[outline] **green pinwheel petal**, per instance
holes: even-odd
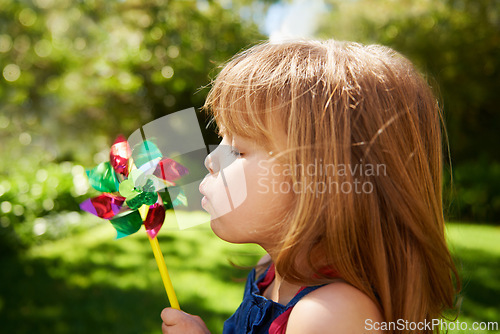
[[[156,192],[154,183],[152,179],[148,178],[145,184],[142,188],[142,191],[150,193]],[[154,177],[153,175],[152,177]]]
[[[90,185],[95,189],[102,192],[107,192],[109,193],[118,191],[119,187],[119,182],[115,172],[109,161],[101,163],[93,169],[87,171],[87,175],[89,180]]]
[[[174,197],[177,196],[176,188],[169,188],[167,189],[169,190],[165,189],[157,193],[160,195],[160,196],[164,205],[166,211],[173,208],[172,200],[171,197]],[[173,193],[172,196],[171,196],[171,192]]]
[[[138,188],[139,184],[139,181],[143,175],[143,173],[142,171],[138,169],[134,169],[129,173],[128,180],[130,180],[134,186]]]
[[[127,212],[121,213],[117,215],[112,219],[110,221],[113,226],[117,232],[117,239],[133,234],[139,230],[143,222],[141,217],[138,211],[129,211]]]
[[[149,206],[154,204],[157,202],[157,198],[158,198],[156,193],[142,192],[133,198],[129,199],[128,198],[126,202],[128,206],[132,209],[137,209],[143,205],[145,204]]]
[[[135,189],[133,182],[129,179],[122,181],[119,186],[119,192],[121,196],[128,198],[135,197],[138,193]]]
[[[134,210],[140,208],[144,204],[148,205],[152,205],[156,203],[158,198],[154,182],[154,181],[149,178],[154,176],[145,174],[141,171],[136,169],[132,171],[129,175],[129,179],[123,181],[120,185],[120,194],[126,198],[126,203],[130,208]],[[144,184],[140,186],[138,183]]]
[[[165,210],[168,210],[173,209],[173,206],[171,198],[169,192],[166,190],[164,190],[159,192],[161,199],[165,208]]]
[[[140,168],[147,163],[149,163],[156,159],[159,161],[163,156],[161,152],[157,146],[152,142],[147,140],[135,146],[132,152],[132,156],[137,167]]]
[[[141,207],[144,203],[144,197],[143,193],[137,193],[137,195],[126,199],[126,203],[131,209],[135,210]]]
[[[158,197],[157,193],[147,192],[143,193],[145,195],[144,198],[144,204],[150,206],[156,203],[158,199]]]
[[[187,199],[185,194],[181,187],[171,187],[166,190],[158,192],[164,204],[166,210],[168,210],[178,206],[187,206]]]
[[[173,206],[187,206],[188,202],[187,203],[187,198],[183,190],[181,188],[178,194],[173,201]]]

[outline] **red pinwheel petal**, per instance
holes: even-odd
[[[156,237],[159,231],[162,226],[165,219],[165,208],[159,203],[157,203],[151,206],[150,207],[146,219],[144,220],[144,224],[148,235],[152,238]]]
[[[184,175],[188,174],[188,169],[179,163],[169,158],[163,158],[158,164],[153,174],[159,178],[167,181],[172,182],[178,179]]]
[[[111,147],[110,154],[110,162],[116,172],[116,173],[124,175],[124,176],[128,176],[128,162],[131,155],[131,149],[126,139],[121,135],[117,137],[114,143]]]
[[[81,209],[97,216],[106,219],[110,219],[116,215],[120,210],[126,198],[119,196],[113,196],[115,195],[105,193],[99,196],[89,199],[88,199],[80,204]]]

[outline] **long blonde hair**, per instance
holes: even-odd
[[[343,279],[369,296],[380,308],[386,322],[402,319],[416,322],[439,318],[444,310],[452,307],[458,287],[453,281],[457,273],[445,241],[445,228],[442,204],[441,176],[442,168],[441,115],[436,99],[427,83],[406,58],[386,47],[328,40],[324,41],[292,41],[279,44],[261,43],[237,55],[227,63],[215,80],[204,107],[212,113],[216,122],[229,132],[256,140],[267,149],[279,149],[276,133],[280,131],[286,135],[287,142],[278,157],[284,163],[303,166],[314,164],[351,168],[349,172],[308,174],[299,168],[290,177],[290,182],[304,185],[311,182],[336,185],[335,190],[317,194],[306,191],[298,191],[283,219],[282,241],[276,248],[276,268],[287,281],[311,285],[331,280],[323,271],[325,264],[337,271]],[[297,265],[301,256],[305,258],[314,276]],[[311,255],[319,252],[325,260],[319,264]],[[353,191],[355,182],[366,186],[362,191]],[[366,166],[384,167],[367,174]],[[351,191],[343,191],[338,185],[351,185]]]

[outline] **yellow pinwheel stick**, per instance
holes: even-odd
[[[170,304],[172,308],[180,310],[180,307],[171,281],[163,255],[160,248],[159,243],[156,236],[152,239],[148,234],[148,238],[150,242],[160,273]],[[144,220],[149,210],[149,206],[143,205],[139,210],[141,216]]]

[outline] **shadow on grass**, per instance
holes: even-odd
[[[161,333],[161,320],[158,313],[168,304],[164,292],[135,288],[117,288],[113,281],[93,282],[84,287],[69,283],[64,275],[57,274],[58,269],[82,277],[89,275],[98,270],[105,270],[112,276],[124,274],[131,275],[130,269],[84,261],[73,264],[66,263],[59,258],[47,259],[0,258],[0,265],[2,269],[0,273],[0,333],[49,333],[53,334],[70,333],[118,333],[122,334],[133,333]],[[231,315],[213,310],[203,298],[195,296],[188,296],[182,300],[184,310],[201,316],[214,333],[220,331],[220,324]],[[119,252],[120,247],[108,244],[95,247],[92,251],[112,253]],[[231,269],[215,267],[214,275],[231,275]],[[140,276],[135,279],[141,280]]]
[[[58,252],[55,257],[39,257],[35,259],[27,257],[0,257],[0,333],[49,333],[53,334],[72,333],[141,333],[161,333],[160,311],[168,304],[165,294],[158,282],[152,287],[150,273],[154,265],[149,247],[143,247],[143,239],[130,239],[122,242],[108,242],[90,246],[83,244],[65,258],[60,257],[68,250]],[[462,294],[463,298],[461,315],[480,321],[498,321],[500,314],[497,303],[500,299],[500,257],[492,253],[457,245],[453,248],[461,275],[463,288]],[[195,273],[207,274],[226,287],[236,279],[245,279],[247,272],[233,268],[222,260],[218,261],[209,256],[221,250],[214,249],[204,233],[189,235],[184,233],[183,238],[166,235],[160,236],[160,242],[166,258],[174,271],[186,268]],[[230,316],[230,312],[223,312],[212,307],[214,302],[221,303],[224,297],[215,301],[193,293],[182,297],[183,310],[201,316],[214,334],[220,332],[222,322]],[[146,280],[144,289],[131,283],[127,289],[127,281]],[[248,263],[255,263],[256,258],[251,254]],[[213,286],[203,286],[208,291]],[[187,264],[186,259],[195,259]],[[96,279],[96,274],[104,276]]]
[[[189,269],[200,272],[208,272],[215,277],[217,277],[220,281],[245,282],[248,274],[252,267],[257,263],[261,256],[256,252],[251,254],[234,254],[230,255],[217,254],[222,260],[218,262],[210,261],[202,261],[190,262]],[[206,246],[202,241],[194,239],[177,239],[168,235],[166,239],[163,235],[159,242],[166,260],[177,259],[202,258],[206,258],[204,252],[217,252],[217,250],[213,250]],[[231,257],[236,257],[235,266],[231,265]],[[176,242],[176,247],[170,246]],[[240,295],[243,296],[243,287]]]
[[[500,256],[476,249],[470,249],[465,247],[455,246],[454,251],[457,261],[456,262],[462,282],[462,290],[461,295],[463,298],[461,309],[461,314],[479,321],[499,321],[500,313],[499,305],[500,295]]]

